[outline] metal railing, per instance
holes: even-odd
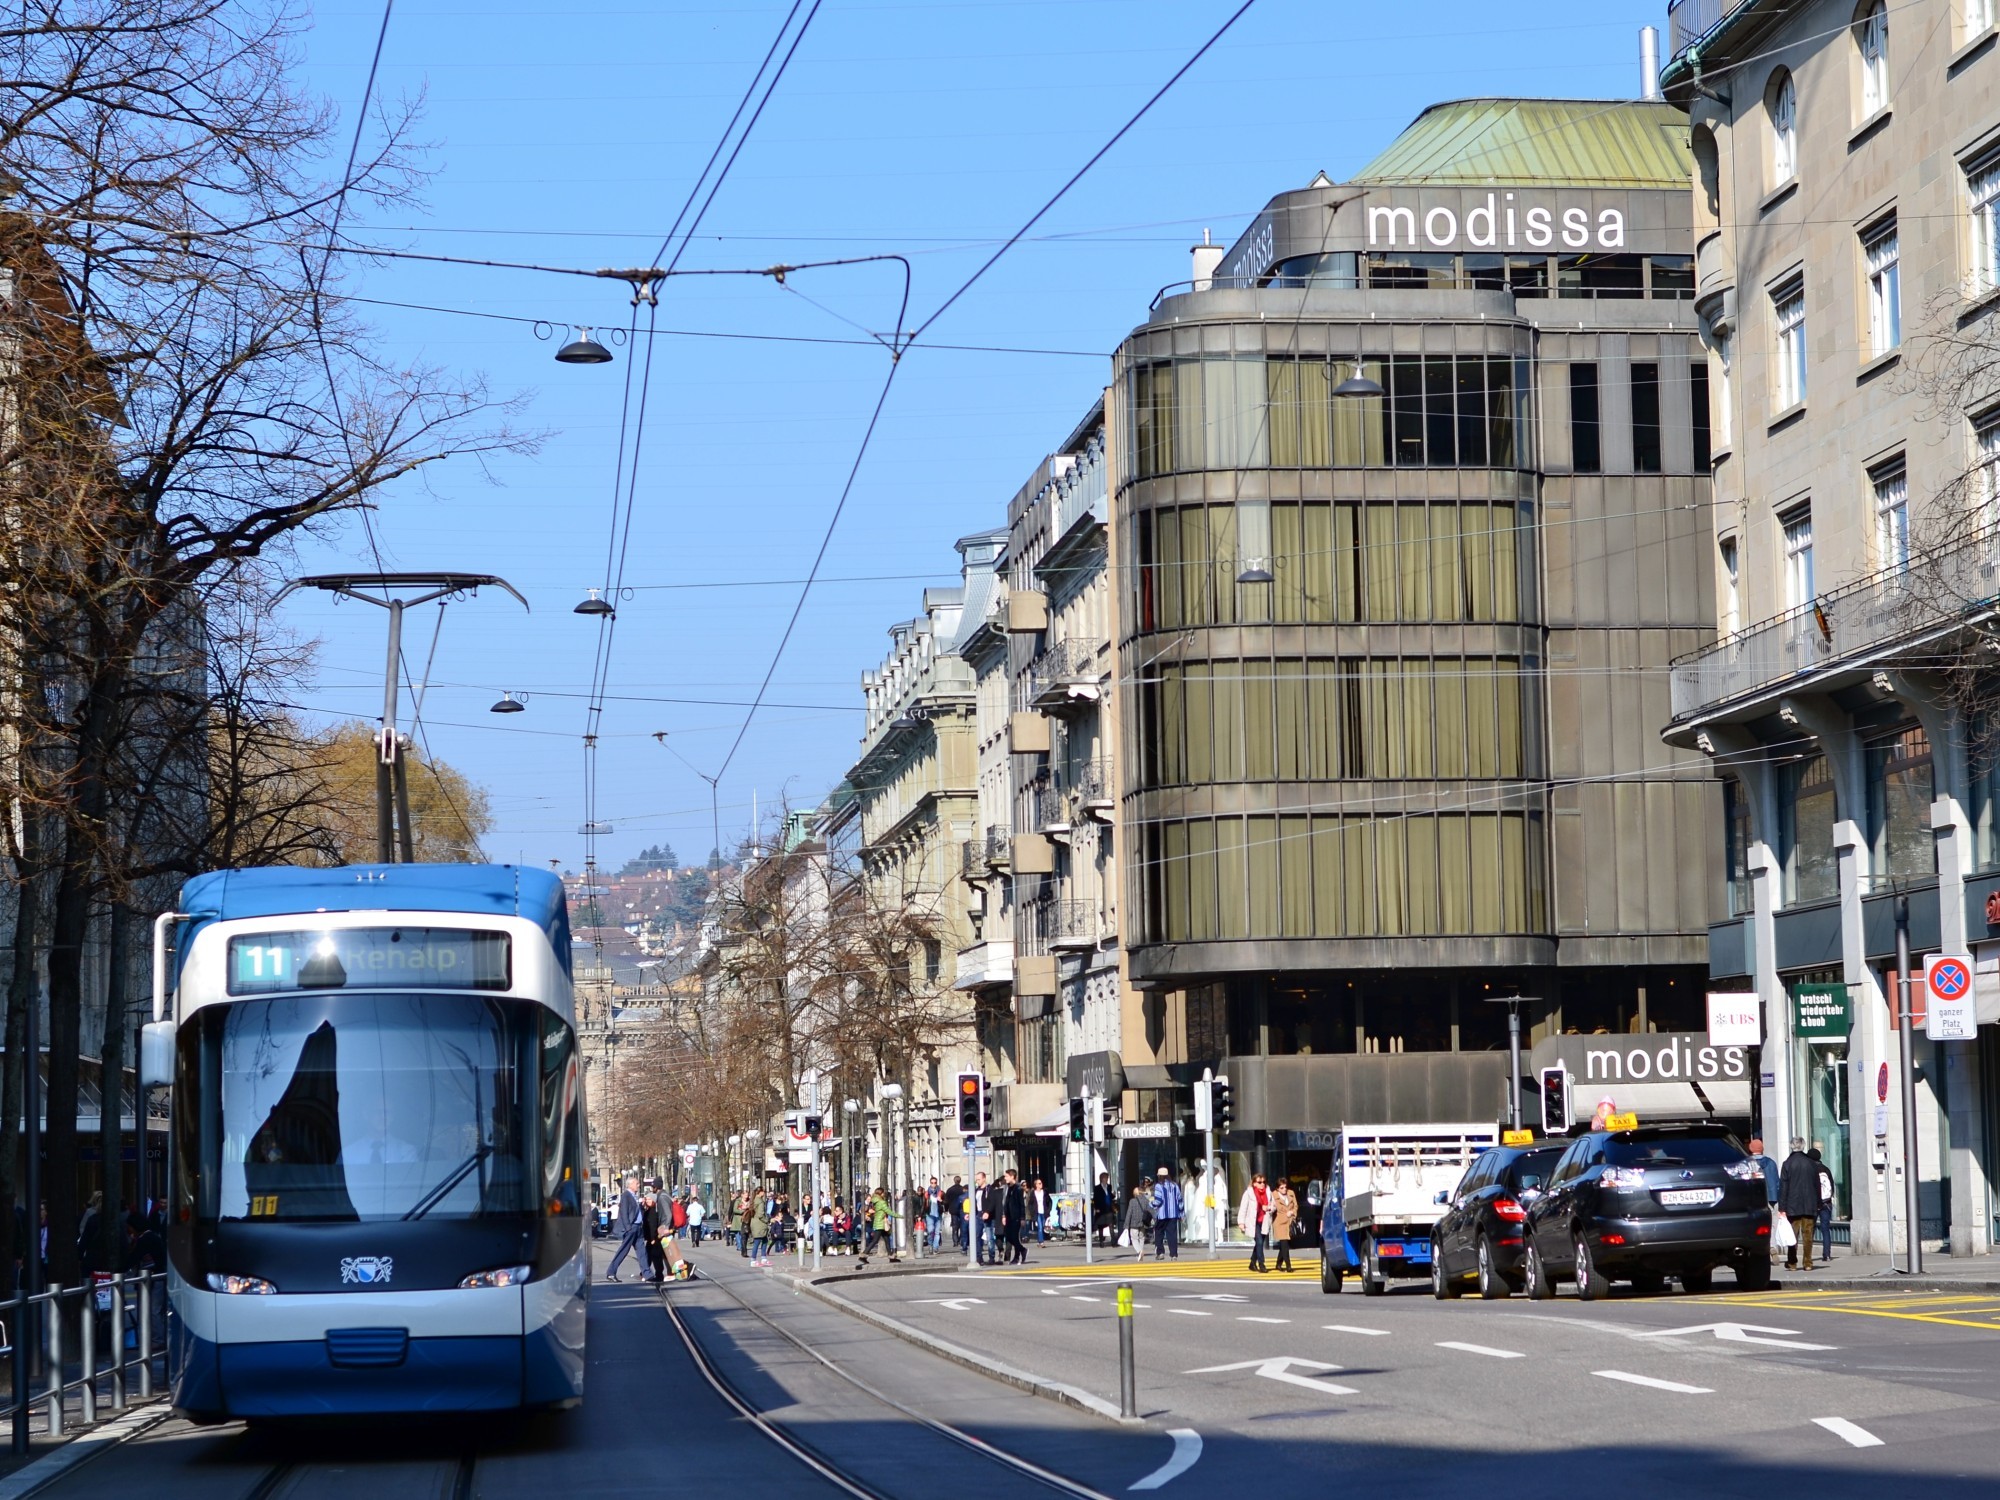
[[[1670,0],[1668,12],[1669,56],[1678,56],[1720,22],[1742,0]]]
[[[11,1419],[14,1452],[25,1452],[32,1436],[60,1439],[72,1430],[125,1411],[133,1401],[150,1401],[165,1382],[165,1272],[153,1271],[131,1276],[120,1274],[69,1287],[57,1285],[32,1296],[20,1291],[0,1305],[5,1331],[0,1346],[10,1377],[4,1414]]]
[[[1887,658],[1898,645],[1911,644],[1995,607],[2000,589],[2000,527],[1985,527],[1972,536],[1913,555],[1907,566],[1882,570],[1675,660],[1671,665],[1670,706],[1675,721],[1832,668],[1854,665],[1871,654]]]
[[[1033,811],[1033,826],[1040,832],[1067,832],[1071,825],[1070,797],[1058,779],[1052,777],[1037,782],[1028,788]]]
[[[1110,760],[1094,759],[1079,766],[1075,779],[1075,793],[1078,801],[1085,809],[1110,807],[1115,803],[1115,791]]]
[[[967,883],[986,880],[991,873],[987,855],[987,841],[982,837],[963,841],[961,860],[961,879]]]
[[[1094,901],[1056,899],[1046,903],[1041,914],[1041,923],[1045,940],[1049,948],[1054,951],[1088,949],[1096,946],[1100,926],[1097,905]]]
[[[1012,833],[1008,826],[996,824],[987,828],[985,842],[985,856],[987,865],[993,869],[1005,869],[1011,866]]]
[[[1073,684],[1096,684],[1099,678],[1098,659],[1104,642],[1086,637],[1066,637],[1052,643],[1029,664],[1029,707],[1046,696],[1061,693]]]

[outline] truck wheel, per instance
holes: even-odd
[[[1542,1260],[1537,1247],[1531,1237],[1527,1249],[1525,1271],[1526,1290],[1531,1300],[1547,1300],[1555,1297],[1555,1286]]]
[[[1344,1277],[1344,1268],[1332,1266],[1330,1248],[1323,1241],[1321,1254],[1320,1283],[1322,1292],[1326,1294],[1338,1294],[1342,1289]]]
[[[1362,1274],[1362,1289],[1365,1296],[1378,1296],[1386,1293],[1386,1282],[1381,1273],[1377,1248],[1372,1236],[1365,1250]]]

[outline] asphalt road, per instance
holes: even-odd
[[[1397,1485],[1402,1494],[1462,1494],[1496,1482],[1535,1484],[1527,1465],[1556,1465],[1565,1486],[1588,1480],[1626,1497],[1681,1495],[1693,1483],[1710,1495],[1767,1496],[1775,1486],[1801,1486],[1817,1500],[1881,1494],[1885,1479],[1921,1479],[1938,1496],[2000,1494],[2000,1296],[1853,1292],[1632,1296],[1582,1304],[1568,1288],[1555,1303],[1434,1301],[1427,1285],[1403,1284],[1384,1297],[1324,1296],[1311,1269],[1291,1281],[1249,1276],[1233,1266],[1189,1263],[1081,1275],[1075,1268],[887,1277],[837,1283],[830,1290],[955,1344],[1114,1398],[1118,1389],[1114,1292],[1121,1271],[1135,1284],[1140,1408],[1152,1425],[1199,1430],[1205,1451],[1184,1483],[1216,1483],[1234,1462],[1262,1463],[1273,1445],[1292,1463]]]

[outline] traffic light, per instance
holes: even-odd
[[[1193,1128],[1198,1132],[1207,1132],[1213,1128],[1212,1085],[1208,1079],[1193,1082]]]
[[[957,1121],[959,1134],[976,1137],[986,1132],[986,1081],[982,1072],[967,1071],[956,1074]]]
[[[1230,1081],[1226,1076],[1218,1076],[1211,1081],[1209,1090],[1213,1129],[1219,1134],[1228,1133],[1233,1127],[1234,1122],[1233,1105],[1233,1092]]]
[[[1084,1142],[1088,1140],[1088,1100],[1083,1097],[1073,1097],[1068,1100],[1069,1120],[1069,1139],[1073,1142]]]
[[[1543,1130],[1545,1135],[1554,1136],[1566,1133],[1571,1125],[1568,1075],[1563,1067],[1549,1067],[1542,1070],[1540,1077],[1540,1088]]]
[[[823,1120],[821,1116],[813,1114],[807,1114],[803,1120],[803,1132],[808,1140],[814,1140],[819,1138],[823,1130]]]

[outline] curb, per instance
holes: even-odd
[[[166,1420],[172,1414],[163,1399],[88,1430],[0,1481],[0,1500],[25,1500],[81,1465]]]
[[[1924,1275],[1883,1274],[1862,1277],[1798,1279],[1787,1281],[1775,1276],[1770,1287],[1771,1292],[1804,1293],[1814,1291],[1946,1292],[1959,1291],[1982,1294],[2000,1294],[2000,1280],[1937,1277]]]
[[[1005,1383],[1039,1397],[1088,1412],[1120,1426],[1142,1425],[1143,1419],[1124,1419],[1114,1404],[1087,1391],[1014,1369],[988,1356],[976,1354],[928,1334],[902,1322],[859,1305],[825,1287],[823,1282],[797,1281],[796,1286],[845,1313],[974,1372]]]

